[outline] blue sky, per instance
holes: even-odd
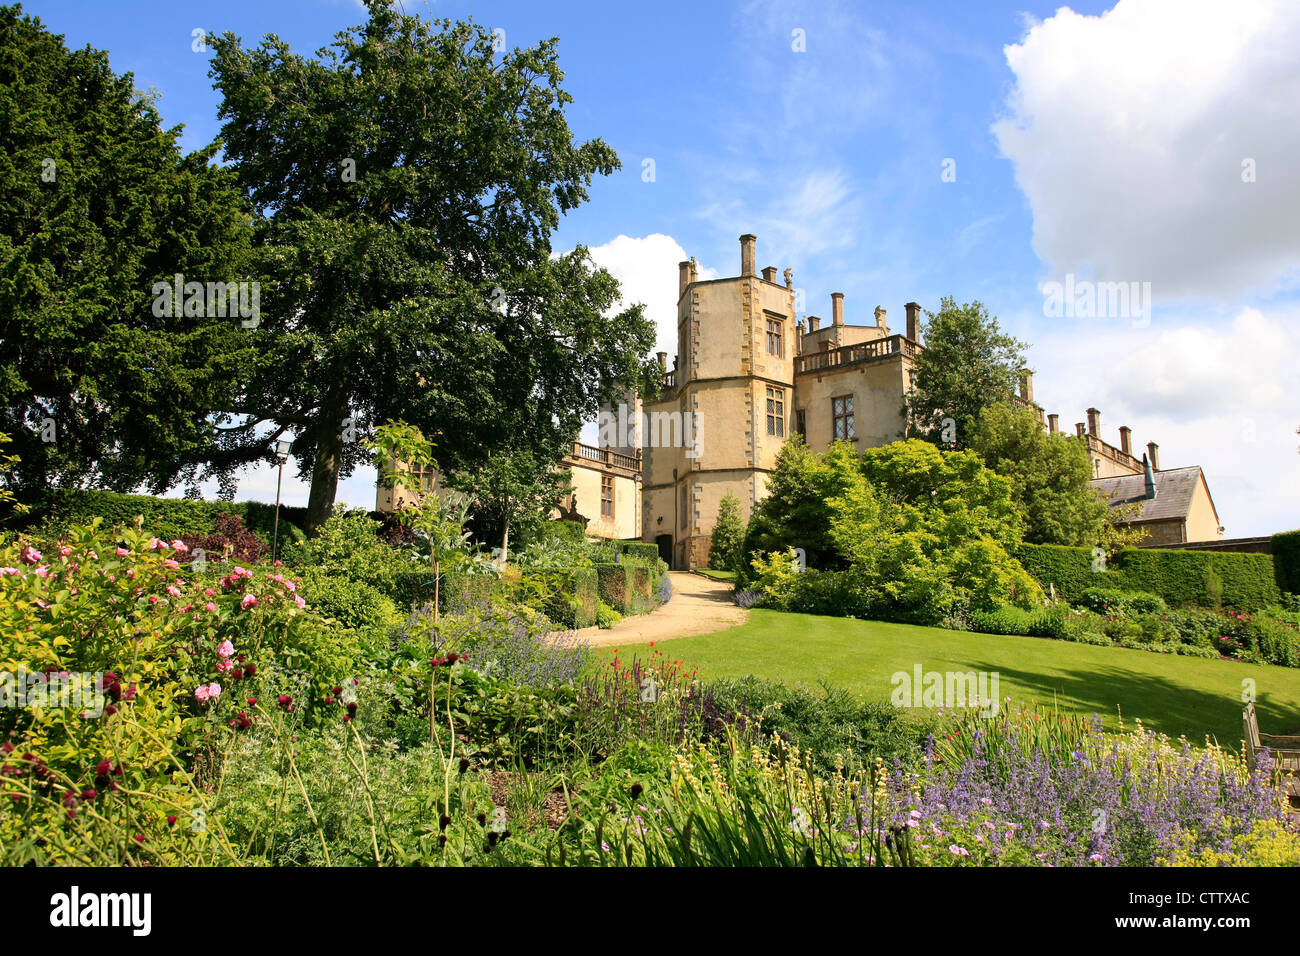
[[[1300,57],[1300,16],[1282,1],[1124,0],[1114,3],[961,2],[448,3],[405,0],[406,9],[501,28],[510,47],[557,35],[576,136],[605,138],[620,154],[624,170],[595,184],[590,202],[564,220],[556,246],[584,244],[623,281],[627,300],[646,302],[670,353],[678,260],[694,254],[707,274],[736,275],[741,232],[759,236],[759,266],[790,267],[808,313],[827,316],[831,291],[845,292],[847,321],[869,323],[878,304],[900,330],[907,300],[935,309],[942,295],[981,300],[1014,333],[1031,342],[1037,400],[1071,429],[1091,404],[1102,410],[1103,437],[1117,445],[1120,424],[1132,426],[1135,444],[1159,441],[1162,466],[1203,465],[1228,537],[1300,527],[1300,380],[1295,359],[1300,338]],[[233,31],[250,44],[273,31],[299,51],[314,51],[364,15],[355,0],[273,0],[193,3],[58,0],[24,4],[71,44],[108,49],[114,68],[161,92],[159,107],[168,124],[184,124],[187,148],[215,138],[218,98],[207,76],[208,53],[192,51],[192,30]],[[1048,314],[1044,285],[1067,278],[1150,284],[1152,307],[1141,317]],[[242,481],[239,497],[274,498],[274,473],[258,468]],[[341,499],[371,507],[374,476],[359,472],[341,487]],[[286,476],[286,501],[305,504],[307,488]]]

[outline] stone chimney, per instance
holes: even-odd
[[[679,263],[679,297],[684,293],[692,280],[691,271],[692,262],[688,260]]]
[[[877,327],[883,329],[887,329],[886,316],[886,311],[883,307],[878,305],[874,311],[875,318]]]
[[[845,295],[841,292],[831,292],[832,308],[832,324],[836,327],[840,327],[844,325],[843,301]]]
[[[1080,422],[1076,424],[1076,437],[1083,438],[1085,435],[1085,427],[1084,423]]]
[[[1019,389],[1021,399],[1032,406],[1034,401],[1033,384],[1033,371],[1023,368],[1020,372]]]
[[[1059,431],[1059,414],[1054,413],[1048,415],[1049,432],[1056,435]]]
[[[820,317],[809,315],[807,318],[809,331],[814,332],[818,330],[820,325]]]
[[[662,372],[667,372],[667,353],[662,351],[657,353],[658,364]]]
[[[742,256],[741,269],[741,277],[747,277],[756,276],[756,236],[752,234],[744,234],[740,238]]]
[[[1121,426],[1119,430],[1120,438],[1120,447],[1125,454],[1132,455],[1131,430],[1128,426]]]
[[[920,320],[921,306],[915,302],[909,302],[905,304],[906,320],[906,337],[914,342],[920,342]]]
[[[1090,408],[1086,410],[1087,418],[1087,430],[1090,435],[1100,438],[1101,427],[1099,410],[1095,408]]]
[[[1144,479],[1144,497],[1147,499],[1153,499],[1157,497],[1157,491],[1155,483],[1152,464],[1146,455],[1143,456]]]
[[[1154,442],[1150,442],[1147,446],[1151,468],[1155,471],[1160,471],[1160,466],[1158,452],[1158,445]]]
[[[766,281],[774,283],[776,282],[777,274],[778,269],[774,266],[769,266],[762,270],[763,277]]]

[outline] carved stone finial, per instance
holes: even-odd
[[[785,285],[787,289],[793,289],[792,274],[792,268],[785,268],[784,273]]]

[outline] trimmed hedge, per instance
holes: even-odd
[[[1300,530],[1273,534],[1271,541],[1276,583],[1280,589],[1293,593],[1300,594]]]
[[[215,519],[218,514],[229,513],[241,516],[244,526],[270,540],[274,529],[275,505],[261,502],[202,501],[79,489],[48,489],[22,501],[31,509],[26,515],[9,515],[5,524],[15,530],[43,528],[56,533],[71,526],[87,524],[95,517],[101,517],[106,525],[131,524],[137,516],[143,516],[145,529],[155,535],[167,538],[210,535],[216,531]],[[304,538],[302,528],[306,522],[307,508],[280,505],[280,535],[285,542]]]
[[[654,564],[659,558],[658,546],[654,544],[635,540],[630,541],[616,541],[612,543],[616,551],[622,554],[626,554],[630,557]]]
[[[1275,579],[1274,556],[1265,554],[1153,549],[1124,549],[1117,558],[1107,562],[1105,571],[1094,571],[1091,548],[1022,544],[1011,552],[1046,591],[1053,584],[1057,595],[1072,603],[1081,603],[1087,590],[1099,587],[1128,591],[1144,591],[1160,596],[1171,606],[1195,605],[1205,607],[1222,606],[1250,612],[1282,602],[1282,593]]]
[[[624,564],[595,564],[599,599],[620,613],[625,614],[629,612],[631,597],[628,581],[627,568]]]
[[[553,620],[572,628],[590,627],[596,625],[599,599],[597,572],[595,568],[579,568],[562,573],[563,581],[562,589],[554,593],[547,603],[545,611]]]

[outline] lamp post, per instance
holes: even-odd
[[[282,477],[284,464],[287,460],[291,446],[291,441],[282,439],[276,441],[276,454],[279,460],[277,483],[277,490],[273,537],[273,546],[272,557],[274,562],[277,556],[278,542],[278,522],[280,503]]]

